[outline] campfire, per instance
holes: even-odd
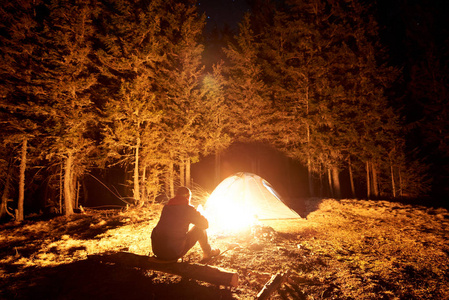
[[[235,234],[249,231],[256,225],[260,225],[259,220],[276,219],[300,219],[299,215],[286,206],[274,189],[266,180],[254,174],[241,172],[228,177],[219,184],[212,193],[205,204],[205,208],[199,207],[199,210],[208,218],[210,227],[209,231],[213,234]]]

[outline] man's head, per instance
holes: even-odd
[[[182,186],[178,188],[176,192],[176,196],[180,196],[186,198],[190,200],[191,194],[191,192],[189,188]]]

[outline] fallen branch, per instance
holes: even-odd
[[[257,300],[265,300],[269,298],[272,293],[278,289],[278,288],[282,283],[286,277],[288,273],[279,273],[277,274],[272,276],[271,278],[264,286],[257,296]]]
[[[112,263],[132,268],[135,267],[143,269],[149,269],[193,279],[219,285],[237,287],[238,285],[238,273],[215,267],[197,264],[193,264],[185,262],[164,263],[156,262],[149,257],[126,252],[119,252],[117,253],[110,253],[101,255],[89,256],[90,259],[95,259],[104,262]]]

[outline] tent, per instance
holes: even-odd
[[[301,218],[298,214],[284,204],[279,195],[269,183],[259,176],[251,173],[239,172],[225,179],[217,186],[208,199],[205,205],[205,212],[209,219],[216,220],[223,219],[224,222],[237,221],[240,219],[248,220],[248,218],[252,218],[260,220],[275,219],[284,219]]]

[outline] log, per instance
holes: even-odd
[[[257,300],[264,300],[268,299],[273,292],[277,290],[277,289],[282,283],[287,275],[286,273],[279,273],[277,274],[272,276],[271,278],[264,286],[257,296]]]
[[[166,263],[162,262],[157,262],[149,257],[135,254],[128,252],[117,252],[115,253],[108,253],[101,255],[97,255],[89,256],[89,258],[104,262],[111,263],[127,267],[153,270],[180,276],[219,285],[234,287],[238,287],[238,273],[216,267],[205,265],[195,264],[184,262],[170,262]]]

